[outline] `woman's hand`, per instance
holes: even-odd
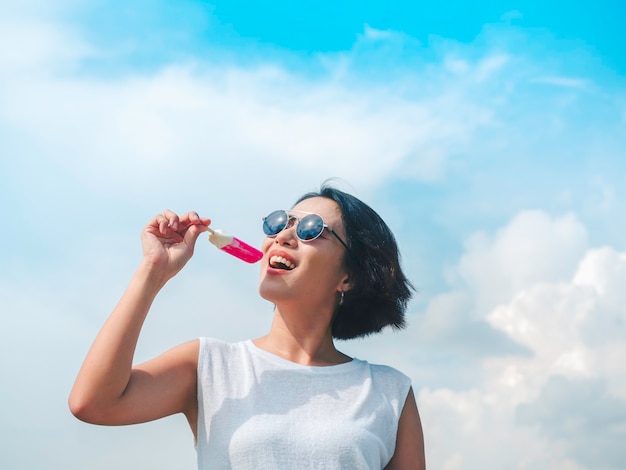
[[[195,243],[200,233],[205,232],[211,221],[207,218],[200,218],[196,212],[189,212],[181,216],[169,210],[165,210],[162,214],[155,216],[142,231],[142,242],[144,262],[149,268],[158,270],[166,281],[178,273],[193,255]]]

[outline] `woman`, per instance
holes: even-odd
[[[262,297],[276,305],[269,334],[255,340],[230,344],[207,338],[187,342],[145,363],[133,366],[133,355],[142,324],[158,291],[190,260],[197,237],[209,227],[210,220],[191,212],[180,217],[168,210],[152,219],[142,232],[143,259],[128,288],[96,338],[77,377],[69,399],[71,411],[77,418],[91,423],[117,425],[138,423],[184,412],[195,437],[199,469],[299,469],[303,468],[346,469],[425,469],[421,423],[409,379],[396,370],[348,357],[336,349],[332,338],[349,339],[377,332],[386,326],[403,327],[405,309],[412,287],[401,271],[394,237],[379,216],[359,199],[326,185],[319,192],[305,194],[290,211],[275,211],[265,218],[259,290]]]

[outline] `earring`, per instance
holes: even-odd
[[[342,305],[344,301],[344,297],[345,295],[344,291],[340,291],[340,298],[339,303],[340,307]]]

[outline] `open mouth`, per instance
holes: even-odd
[[[295,264],[285,258],[281,256],[272,256],[269,261],[269,266],[275,269],[290,270],[295,269]]]

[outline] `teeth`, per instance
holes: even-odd
[[[285,266],[289,269],[293,269],[295,266],[292,262],[281,256],[272,256],[270,259],[270,265],[275,266],[279,264],[281,264]]]

